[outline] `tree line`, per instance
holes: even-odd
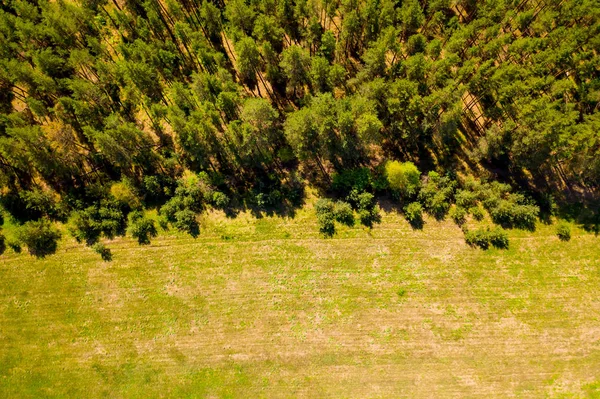
[[[291,210],[303,201],[305,181],[343,199],[351,194],[338,191],[340,177],[367,168],[374,177],[392,161],[411,161],[421,169],[445,175],[460,172],[506,181],[537,196],[566,193],[574,198],[596,195],[600,181],[600,8],[593,0],[432,0],[230,0],[78,0],[13,0],[0,3],[0,201],[6,214],[35,231],[49,229],[47,220],[68,221],[75,238],[94,247],[102,237],[113,237],[129,231],[143,244],[157,231],[142,209],[158,207],[163,223],[197,236],[200,230],[194,215],[211,206],[231,212],[239,208]],[[349,202],[367,221],[376,219],[372,203],[356,199]],[[388,190],[370,186],[364,193],[375,194]],[[338,214],[350,214],[342,204]]]

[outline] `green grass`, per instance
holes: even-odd
[[[65,236],[56,255],[40,260],[8,250],[0,259],[0,397],[36,398],[41,397],[141,397],[349,397],[541,397],[572,398],[600,396],[600,238],[574,227],[571,242],[560,242],[553,226],[539,225],[536,233],[510,231],[510,249],[484,251],[467,247],[460,229],[449,221],[437,222],[427,218],[423,231],[413,231],[398,214],[384,214],[383,223],[372,230],[341,227],[334,239],[321,239],[311,208],[300,210],[295,219],[271,218],[256,219],[244,214],[233,220],[218,214],[203,216],[201,236],[195,239],[168,231],[143,248],[128,238],[107,242],[113,253],[113,262],[103,262],[97,254]]]

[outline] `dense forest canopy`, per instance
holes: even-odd
[[[423,171],[500,179],[532,193],[585,198],[597,195],[600,178],[600,6],[594,0],[401,0],[241,0],[219,1],[195,0],[4,0],[0,6],[0,180],[2,206],[16,221],[43,224],[45,220],[69,220],[76,238],[93,246],[99,238],[124,234],[126,228],[143,244],[157,231],[140,209],[157,206],[166,223],[197,236],[196,214],[209,206],[220,208],[295,206],[302,202],[305,181],[327,192],[347,196],[343,182],[367,170],[372,183],[362,190],[377,194],[391,188],[385,178],[386,161],[410,161]],[[414,193],[405,197],[405,203],[418,199],[427,208],[427,194]],[[369,213],[372,205],[362,209],[357,195],[353,207]],[[441,190],[434,175],[432,190]]]

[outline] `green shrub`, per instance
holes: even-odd
[[[432,171],[429,172],[426,180],[419,194],[419,199],[424,206],[426,211],[440,221],[446,216],[449,211],[456,183],[456,182],[446,176],[442,177],[436,172]]]
[[[181,231],[186,232],[195,238],[199,235],[200,231],[200,227],[196,218],[196,215],[193,211],[186,209],[179,211],[175,214],[175,220],[174,224],[175,228]]]
[[[467,212],[463,207],[459,206],[455,206],[450,212],[450,216],[453,221],[459,226],[462,226],[466,221]]]
[[[424,225],[422,211],[423,213],[422,205],[418,202],[413,202],[406,206],[404,210],[405,217],[409,223],[413,228],[418,228],[418,229],[422,228],[423,224]]]
[[[357,207],[359,214],[359,219],[362,224],[367,227],[372,228],[375,223],[380,223],[381,221],[380,210],[376,203],[375,199],[373,194],[366,192],[356,195],[356,201]]]
[[[99,240],[101,233],[101,228],[100,223],[97,222],[93,216],[94,208],[87,208],[86,210],[73,212],[73,213],[67,225],[67,230],[69,231],[70,235],[74,237],[78,243],[84,242],[86,245],[90,246],[94,244]]]
[[[562,221],[561,220],[556,227],[556,233],[558,237],[561,241],[569,241],[571,238],[571,230],[570,225],[566,222]]]
[[[112,255],[111,250],[102,243],[98,242],[99,243],[95,243],[92,247],[93,250],[101,256],[102,260],[107,261],[111,261],[112,259]]]
[[[326,236],[330,237],[335,234],[335,229],[334,204],[331,200],[324,198],[320,198],[315,204],[315,208],[320,232]]]
[[[150,244],[150,238],[158,235],[154,220],[145,217],[142,211],[134,211],[129,214],[129,233],[132,237],[137,239],[139,245],[145,245]]]
[[[471,208],[476,206],[477,202],[477,194],[472,191],[462,189],[457,191],[455,195],[455,201],[456,205],[465,209]]]
[[[485,228],[479,228],[475,230],[465,230],[465,240],[468,245],[480,247],[482,249],[488,249],[490,245],[500,249],[504,249],[508,248],[509,244],[507,233],[501,227],[496,227],[493,229]]]
[[[371,185],[371,174],[368,168],[364,167],[362,168],[347,170],[334,174],[331,187],[333,191],[343,196],[346,196],[353,190],[360,192],[367,190]]]
[[[484,209],[480,206],[474,206],[476,207],[471,207],[469,210],[469,212],[473,217],[475,220],[479,221],[483,220],[485,216]]]
[[[413,197],[417,194],[420,186],[420,172],[416,166],[411,162],[401,163],[397,161],[390,161],[386,163],[385,170],[390,189],[398,193],[400,197],[405,199]]]
[[[465,240],[468,245],[475,247],[475,246],[479,247],[483,249],[488,249],[490,242],[488,232],[482,228],[475,230],[467,230],[465,233]]]
[[[334,206],[333,212],[335,220],[340,223],[352,227],[355,222],[353,209],[349,203],[342,201],[337,201]]]
[[[212,202],[213,206],[219,209],[224,209],[229,205],[230,199],[227,195],[219,191],[215,191],[212,195]]]
[[[61,233],[48,221],[41,218],[40,220],[27,222],[17,230],[17,237],[20,242],[27,246],[28,252],[32,255],[41,258],[55,253],[58,245],[58,241],[61,237]]]
[[[371,229],[375,223],[381,223],[380,207],[376,205],[370,210],[365,209],[359,210],[359,219],[361,224]]]
[[[528,204],[520,204],[508,199],[501,199],[496,206],[489,209],[490,216],[493,222],[507,228],[512,228],[514,227],[533,231],[535,229],[535,225],[539,211],[539,207]]]
[[[490,230],[489,230],[488,234],[491,245],[497,248],[502,249],[508,249],[509,243],[508,236],[504,229],[500,227],[496,227]]]

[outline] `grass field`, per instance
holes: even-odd
[[[334,239],[320,239],[311,207],[299,211],[295,219],[272,217],[256,219],[244,214],[230,220],[219,214],[204,216],[201,237],[194,239],[165,231],[145,248],[126,238],[112,241],[113,262],[102,262],[97,254],[65,237],[57,254],[42,260],[9,251],[0,258],[0,397],[110,397],[321,397],[344,398],[391,397],[600,397],[600,238],[574,228],[571,242],[559,242],[552,226],[539,225],[536,233],[510,231],[510,249],[484,251],[467,247],[460,229],[451,223],[428,220],[422,231],[413,231],[399,215],[389,212],[373,230],[342,228]]]

